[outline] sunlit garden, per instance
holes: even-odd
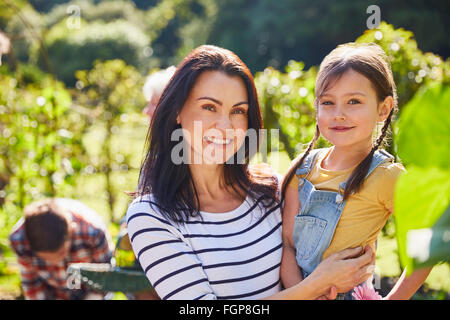
[[[138,184],[140,170],[147,150],[146,139],[150,122],[143,110],[148,103],[143,88],[149,75],[178,63],[193,49],[203,44],[212,44],[231,50],[241,57],[253,74],[262,111],[268,153],[261,152],[251,159],[250,164],[265,162],[281,175],[287,172],[292,160],[306,148],[316,129],[315,98],[314,89],[320,63],[327,53],[342,42],[376,43],[384,50],[390,61],[397,89],[399,111],[391,124],[387,149],[408,171],[400,177],[395,190],[395,215],[390,216],[377,241],[375,274],[379,282],[378,292],[383,296],[388,294],[406,267],[411,270],[434,266],[424,283],[411,299],[416,300],[450,300],[450,167],[448,146],[450,139],[450,72],[447,1],[437,1],[438,8],[425,3],[403,8],[400,1],[378,1],[382,21],[371,29],[366,22],[370,15],[366,10],[372,1],[314,1],[284,0],[280,1],[208,0],[71,0],[0,0],[0,299],[15,300],[25,299],[21,284],[20,265],[8,239],[14,227],[23,216],[25,207],[34,201],[52,197],[76,199],[97,212],[106,223],[114,245],[118,242],[121,224]],[[422,241],[412,236],[411,230],[427,230],[432,233],[426,256],[411,247]],[[115,250],[115,260],[119,266],[135,259],[132,254]],[[115,291],[109,299],[127,300],[126,292]],[[321,136],[315,148],[329,147],[330,143]]]

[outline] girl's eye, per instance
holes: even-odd
[[[205,105],[201,107],[204,109],[210,111],[215,111],[215,106],[211,105]]]
[[[334,104],[330,101],[322,101],[321,104],[324,105],[331,105]]]
[[[360,104],[360,101],[357,99],[351,99],[349,102],[349,104]]]

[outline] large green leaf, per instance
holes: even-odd
[[[441,83],[422,87],[408,104],[404,108],[396,127],[396,142],[398,149],[398,153],[407,166],[408,172],[400,177],[396,185],[394,202],[398,244],[401,264],[406,267],[409,275],[415,269],[433,265],[441,261],[450,262],[450,167],[448,142],[450,142],[450,87]]]
[[[418,229],[409,230],[407,234],[407,255],[412,258],[413,265],[413,269],[432,266],[443,261],[450,262],[450,205],[446,210],[446,211],[433,226],[432,228]]]
[[[441,84],[431,86],[422,88],[404,108],[397,124],[398,133],[396,136],[396,142],[400,158],[407,164],[412,164],[422,167],[438,167],[449,170],[450,166],[450,150],[448,146],[450,141],[450,87]]]
[[[422,266],[431,265],[436,262],[435,260],[446,261],[450,261],[450,245],[445,241],[449,236],[445,233],[450,231],[449,225],[443,223],[434,225],[439,220],[446,221],[449,213],[448,208],[450,204],[450,172],[437,168],[429,168],[409,167],[408,172],[399,177],[396,187],[394,203],[395,203],[395,217],[397,232],[397,238],[401,265],[406,266],[409,274],[417,267]]]

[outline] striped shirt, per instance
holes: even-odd
[[[219,213],[200,212],[201,217],[190,218],[187,222],[177,224],[167,220],[161,213],[152,194],[135,199],[130,205],[126,214],[128,231],[134,252],[149,280],[161,299],[195,300],[200,299],[261,299],[280,291],[281,285],[279,272],[282,252],[281,217],[280,208],[278,204],[270,208],[264,208],[261,203],[262,198],[255,200],[248,196],[239,207],[229,212]]]

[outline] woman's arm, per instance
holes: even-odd
[[[283,245],[282,258],[280,272],[282,282],[285,288],[289,288],[299,283],[303,279],[301,271],[296,260],[296,252],[292,240],[295,218],[299,211],[300,207],[300,203],[298,197],[297,189],[288,186],[285,197],[284,206],[282,210],[282,231]]]
[[[336,288],[337,292],[346,292],[366,280],[371,276],[370,270],[372,270],[375,256],[370,246],[366,246],[364,254],[357,258],[352,258],[361,254],[362,247],[351,249],[347,249],[333,254],[321,262],[317,268],[305,279],[296,285],[271,296],[265,299],[282,300],[300,300],[315,299],[324,295],[328,295],[331,289]]]

